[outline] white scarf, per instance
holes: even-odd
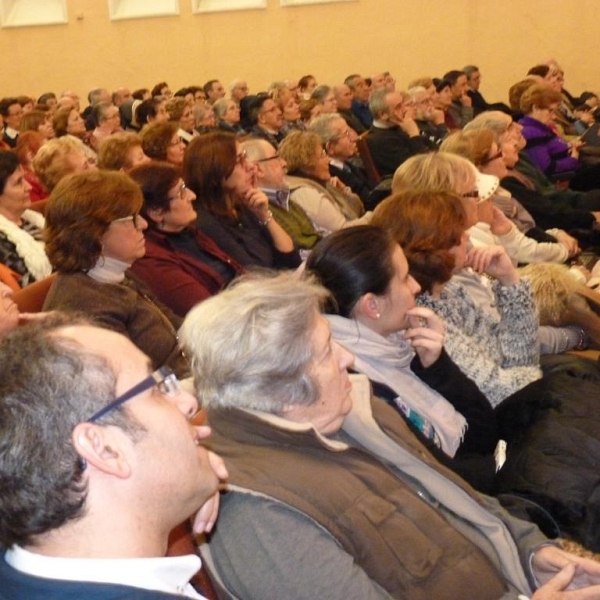
[[[14,244],[18,255],[24,262],[29,272],[37,282],[51,274],[52,268],[44,250],[44,244],[34,239],[32,235],[4,216],[0,214],[0,230],[10,242]],[[22,213],[21,218],[42,230],[46,222],[44,218],[40,213],[35,211],[27,209]]]
[[[391,388],[405,404],[429,422],[433,427],[442,450],[452,458],[461,444],[467,425],[465,418],[442,396],[419,379],[409,368],[414,355],[413,347],[399,334],[388,340],[356,321],[336,315],[326,315],[331,327],[331,332],[334,340],[355,355],[354,368],[374,381],[382,383]]]

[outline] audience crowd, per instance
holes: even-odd
[[[0,98],[0,367],[5,376],[0,384],[0,598],[264,598],[582,600],[600,597],[600,489],[597,459],[600,441],[600,271],[600,112],[595,91],[567,92],[561,66],[552,59],[533,67],[507,91],[508,103],[486,101],[478,66],[451,69],[441,77],[418,73],[402,90],[389,71],[322,82],[311,75],[274,81],[265,91],[252,90],[241,77],[224,86],[217,78],[173,91],[165,80],[144,89],[90,89],[85,108],[73,91]],[[190,552],[173,550],[175,531]]]

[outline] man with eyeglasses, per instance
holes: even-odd
[[[267,140],[276,150],[286,134],[282,131],[283,123],[283,113],[271,97],[267,93],[257,95],[251,103],[249,109],[249,115],[250,119],[254,125],[251,131],[252,136]]]
[[[408,105],[414,109],[414,118],[421,135],[428,146],[432,150],[436,150],[449,132],[448,128],[445,124],[445,115],[443,111],[435,108],[430,93],[422,86],[416,86],[408,89],[407,93],[408,97]]]
[[[309,130],[318,134],[329,157],[329,170],[332,177],[337,177],[355,193],[359,196],[364,203],[368,203],[373,186],[369,184],[366,171],[352,162],[357,152],[356,140],[358,136],[354,130],[349,126],[343,117],[337,114],[331,114],[321,115],[312,121]],[[369,211],[375,207],[365,205]]]
[[[242,146],[249,160],[255,164],[255,177],[256,187],[266,194],[273,217],[277,222],[290,236],[299,250],[301,258],[305,261],[311,249],[322,238],[315,230],[311,221],[305,212],[297,203],[290,199],[290,187],[286,175],[286,162],[266,139],[253,138],[243,142]]]
[[[0,599],[54,600],[69,598],[157,600],[178,597],[202,598],[188,582],[200,567],[200,559],[194,555],[164,558],[170,530],[198,511],[194,528],[199,532],[211,530],[218,510],[217,491],[219,480],[228,476],[221,460],[202,446],[211,429],[194,426],[191,420],[199,408],[194,397],[179,388],[174,375],[164,368],[150,374],[149,359],[122,335],[58,314],[25,326],[8,336],[0,347],[0,440],[0,544],[6,551],[0,559]]]

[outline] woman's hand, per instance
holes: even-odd
[[[242,199],[243,204],[254,214],[261,223],[263,223],[267,221],[269,217],[269,202],[267,197],[259,188],[250,188],[244,195]]]
[[[443,322],[434,312],[427,308],[423,307],[415,307],[407,311],[409,327],[405,332],[405,338],[411,342],[413,348],[419,357],[421,364],[425,369],[435,363],[439,358],[443,349],[445,337],[445,330]]]
[[[505,249],[501,246],[487,246],[483,247],[474,247],[468,252],[467,257],[466,266],[469,266],[478,273],[482,274],[484,273],[496,279],[503,285],[513,285],[519,283],[520,279],[519,275],[507,254]]]
[[[331,186],[345,193],[351,193],[351,189],[336,176],[334,176],[330,178],[329,183]]]
[[[557,547],[544,545],[533,554],[532,566],[535,577],[542,585],[539,591],[548,586],[544,585],[554,580],[555,576],[567,568],[561,579],[565,584],[562,589],[574,590],[579,589],[583,591],[590,586],[600,587],[600,563],[596,561],[571,554]],[[574,594],[572,598],[595,598],[599,596],[585,595],[579,596]],[[545,596],[536,593],[535,600],[554,597],[550,595]],[[563,598],[571,598],[566,593]],[[568,568],[571,564],[575,569]]]
[[[563,245],[567,250],[569,254],[569,257],[579,254],[581,250],[578,243],[577,239],[576,239],[560,229],[555,235],[555,236],[559,243]]]

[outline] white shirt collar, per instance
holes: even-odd
[[[344,168],[344,162],[338,159],[334,158],[330,158],[330,164],[337,168],[342,169]]]
[[[93,279],[101,283],[119,283],[123,281],[125,276],[125,271],[131,266],[130,264],[111,257],[100,256],[93,268],[86,273]]]
[[[168,593],[196,599],[207,600],[195,591],[188,581],[201,568],[201,561],[198,556],[192,555],[173,557],[149,558],[105,559],[48,557],[30,552],[18,546],[14,546],[6,552],[5,559],[8,564],[17,570],[30,575],[42,578],[115,584]]]

